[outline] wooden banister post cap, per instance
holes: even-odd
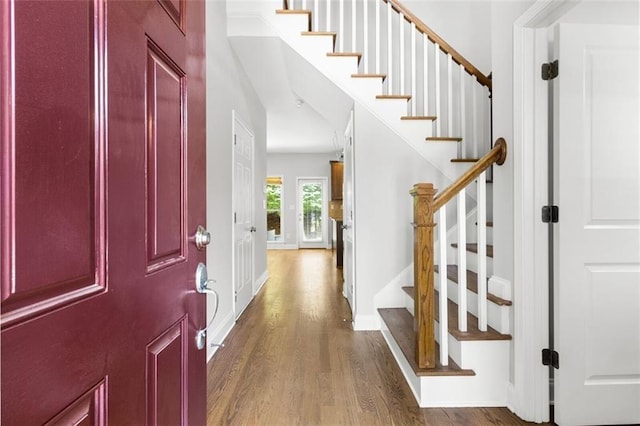
[[[415,197],[416,196],[420,197],[423,196],[429,196],[433,197],[438,190],[434,188],[432,183],[419,183],[414,185],[414,186],[410,192],[411,195]]]

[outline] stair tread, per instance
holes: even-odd
[[[466,250],[470,252],[477,253],[478,253],[478,245],[475,243],[470,243],[466,245]],[[493,258],[493,245],[486,244],[486,253],[487,257]],[[458,245],[459,244],[455,243],[454,243],[450,245],[453,247],[457,249]]]
[[[401,120],[427,120],[434,121],[438,118],[435,116],[403,116],[402,115]]]
[[[400,99],[407,100],[407,101],[411,99],[411,95],[378,95],[377,94],[376,99]]]
[[[467,270],[467,288],[474,293],[478,294],[477,277],[477,273]],[[511,306],[513,302],[499,297],[491,293],[487,293],[487,299],[500,306]],[[451,265],[447,265],[447,278],[452,281],[458,283],[458,265],[453,264]],[[439,266],[434,264],[434,270],[437,274],[439,271]]]
[[[368,73],[366,74],[362,73],[358,73],[356,74],[352,74],[351,77],[354,78],[377,78],[386,79],[387,75],[386,74],[382,74]]]
[[[460,137],[428,137],[427,136],[426,141],[441,142],[461,142],[463,139]]]
[[[276,9],[276,14],[311,14],[312,12],[311,10],[297,9],[278,9],[277,11]]]
[[[329,57],[357,57],[358,59],[358,63],[361,59],[362,55],[362,53],[356,52],[330,52],[326,54]]]
[[[511,335],[500,333],[488,325],[486,333],[478,329],[478,318],[467,311],[467,332],[462,332],[458,330],[458,307],[456,303],[449,299],[448,302],[448,330],[450,334],[460,341],[493,340],[511,340]],[[439,296],[439,292],[434,289],[436,302],[434,305],[434,314],[437,321],[439,318],[439,303],[437,303]]]
[[[378,310],[394,339],[402,351],[413,370],[417,376],[472,376],[476,373],[472,370],[466,369],[462,369],[449,357],[449,366],[442,366],[438,359],[439,355],[439,348],[436,342],[436,367],[432,369],[422,369],[418,367],[415,358],[415,342],[414,319],[412,315],[404,308],[385,308]]]
[[[511,335],[503,334],[488,326],[486,332],[478,330],[478,319],[472,314],[467,311],[467,332],[462,332],[458,330],[458,307],[456,303],[448,299],[448,327],[449,333],[453,335],[457,340],[462,341],[491,340],[511,340]],[[434,290],[435,296],[434,313],[436,320],[439,318],[439,292]],[[402,287],[403,291],[413,298],[414,296],[414,287],[410,286]]]
[[[326,31],[305,31],[301,33],[303,34],[301,35],[314,36],[331,36],[335,37],[337,34],[336,32]]]

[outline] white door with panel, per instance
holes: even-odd
[[[571,24],[561,24],[556,28],[555,40],[560,72],[554,82],[555,162],[554,167],[556,202],[559,207],[559,221],[555,229],[555,345],[559,355],[559,368],[555,373],[555,420],[559,425],[640,423],[640,195],[639,68],[638,27]]]
[[[253,237],[255,233],[253,208],[254,204],[253,167],[254,134],[234,115],[234,170],[233,193],[234,219],[234,283],[235,305],[234,311],[236,318],[240,316],[253,297],[253,247],[254,241]]]
[[[355,284],[354,265],[355,260],[354,251],[354,150],[353,113],[352,113],[345,133],[344,154],[343,202],[343,247],[344,252],[343,257],[343,275],[344,281],[343,288],[343,292],[349,303],[352,313],[355,313],[355,293],[354,282]]]
[[[328,236],[327,228],[328,218],[326,207],[328,203],[327,190],[327,178],[299,178],[297,191],[298,193],[298,246],[301,248],[326,248]]]

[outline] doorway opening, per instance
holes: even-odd
[[[326,248],[327,244],[327,215],[326,206],[328,202],[327,197],[327,178],[298,178],[298,244],[300,248]]]
[[[282,209],[283,203],[283,178],[279,176],[270,176],[266,178],[266,203],[267,225],[267,242],[272,243],[283,242],[282,231],[282,219],[283,213]]]

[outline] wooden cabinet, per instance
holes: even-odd
[[[330,161],[331,167],[331,200],[342,200],[343,196],[343,181],[344,167],[344,163],[339,161]]]
[[[330,161],[331,169],[331,199],[329,203],[329,215],[333,220],[333,233],[332,244],[335,261],[337,267],[342,269],[343,261],[343,232],[342,225],[343,213],[342,209],[343,185],[344,163],[337,161]]]
[[[344,163],[337,161],[330,161],[331,169],[331,199],[329,203],[329,217],[338,221],[342,221],[342,207]]]

